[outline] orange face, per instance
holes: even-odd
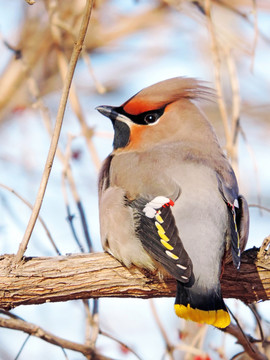
[[[123,108],[126,113],[133,115],[138,115],[145,112],[152,110],[153,110],[153,104],[149,102],[145,101],[141,98],[135,98],[137,97],[133,98],[123,105]]]

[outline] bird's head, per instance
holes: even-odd
[[[159,144],[183,140],[187,137],[194,136],[198,133],[202,137],[205,130],[206,121],[197,107],[193,104],[191,100],[213,97],[212,91],[208,88],[202,85],[195,79],[177,77],[160,82],[143,89],[120,106],[98,106],[96,109],[102,114],[111,119],[114,129],[114,139],[113,143],[114,151],[143,151]],[[209,130],[208,123],[206,128]]]

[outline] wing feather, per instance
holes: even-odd
[[[249,214],[247,202],[243,196],[238,194],[238,188],[230,187],[226,186],[220,177],[217,174],[218,184],[219,190],[224,200],[227,205],[228,211],[228,221],[229,225],[227,231],[228,238],[230,238],[231,254],[226,261],[233,259],[232,260],[236,268],[239,269],[241,261],[241,253],[244,249],[246,245],[248,236],[249,222]]]
[[[161,263],[166,270],[179,281],[183,283],[190,283],[193,279],[192,262],[186,251],[180,238],[179,234],[171,208],[170,204],[165,204],[159,208],[155,207],[155,215],[152,217],[147,216],[143,209],[152,202],[147,199],[142,197],[130,202],[129,204],[134,210],[134,214],[136,226],[136,232],[141,241],[144,248],[157,262]]]

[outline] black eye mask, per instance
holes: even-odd
[[[147,125],[155,123],[163,114],[165,109],[165,107],[164,107],[160,109],[147,111],[137,115],[133,115],[126,112],[123,108],[124,107],[117,107],[119,108],[115,108],[115,111],[129,118],[132,122],[137,124],[140,125]]]

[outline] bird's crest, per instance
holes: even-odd
[[[124,103],[122,107],[127,114],[137,115],[147,111],[158,109],[162,108],[171,103],[181,99],[198,100],[204,99],[205,100],[214,99],[215,95],[213,90],[204,85],[204,83],[192,78],[177,77],[166,80],[160,82],[145,88],[136,94]]]

